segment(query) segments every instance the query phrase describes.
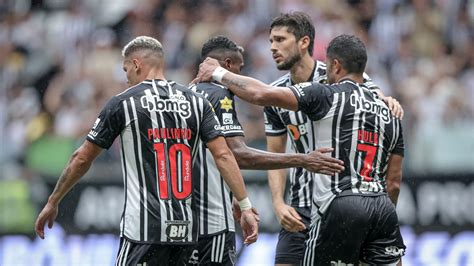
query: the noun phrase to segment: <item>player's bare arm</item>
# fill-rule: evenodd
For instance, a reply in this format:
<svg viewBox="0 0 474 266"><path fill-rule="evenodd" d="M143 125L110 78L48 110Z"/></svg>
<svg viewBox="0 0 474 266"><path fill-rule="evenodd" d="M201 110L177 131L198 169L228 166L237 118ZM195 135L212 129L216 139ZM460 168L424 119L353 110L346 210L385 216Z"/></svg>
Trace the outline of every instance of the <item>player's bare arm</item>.
<svg viewBox="0 0 474 266"><path fill-rule="evenodd" d="M101 153L102 149L101 147L86 140L72 155L67 165L63 171L47 203L39 215L36 221L35 226L36 233L40 238L44 239L44 227L46 222L48 222L48 227L51 229L58 214L58 206L61 200L85 173L87 172L95 158Z"/></svg>
<svg viewBox="0 0 474 266"><path fill-rule="evenodd" d="M268 85L258 80L248 77L231 73L220 66L217 60L211 58L207 58L200 64L198 76L193 82L194 83L202 81L210 81L214 79L230 89L234 94L246 101L257 105L266 106L276 106L295 111L298 109L298 103L296 97L290 89L285 87L276 87ZM221 73L213 73L216 69L221 70Z"/></svg>
<svg viewBox="0 0 474 266"><path fill-rule="evenodd" d="M402 177L402 166L403 156L396 154L391 154L389 159L386 179L387 191L391 201L396 205L398 199Z"/></svg>
<svg viewBox="0 0 474 266"><path fill-rule="evenodd" d="M286 230L292 232L300 231L305 229L305 225L303 224L301 216L296 211L294 208L285 203L284 199L284 195L286 184L286 169L281 169L279 170L272 170L268 171L268 178L269 188L271 192L273 206L277 219L282 227ZM286 145L287 137L286 134L279 136L267 136L267 150L276 153L284 153L286 150Z"/></svg>
<svg viewBox="0 0 474 266"><path fill-rule="evenodd" d="M234 155L241 169L248 169L267 170L284 168L301 167L307 169L308 171L330 175L333 175L344 170L343 163L342 161L331 157L326 154L332 152L332 148L327 148L319 149L308 154L294 153L273 153L251 148L245 144L244 137L240 136L236 136L232 137L227 137L226 140L227 144Z"/></svg>
<svg viewBox="0 0 474 266"><path fill-rule="evenodd" d="M224 137L216 137L207 143L208 148L212 154L218 168L226 183L234 194L235 198L239 201L240 208L242 213L240 223L242 228L245 244L249 244L253 243L257 240L258 232L258 225L257 218L252 209L252 207L248 198L243 179L241 175L240 170L231 151L227 146Z"/></svg>

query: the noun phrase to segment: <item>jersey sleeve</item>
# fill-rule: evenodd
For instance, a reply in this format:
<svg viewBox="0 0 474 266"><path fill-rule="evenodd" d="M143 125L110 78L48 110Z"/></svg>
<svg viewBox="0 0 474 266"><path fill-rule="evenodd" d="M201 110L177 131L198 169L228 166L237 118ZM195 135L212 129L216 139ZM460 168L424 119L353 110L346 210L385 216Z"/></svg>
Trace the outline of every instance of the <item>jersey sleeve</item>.
<svg viewBox="0 0 474 266"><path fill-rule="evenodd" d="M392 151L393 154L397 154L401 156L404 156L404 149L405 151L404 145L403 132L402 127L400 121L398 121L400 126L399 129L398 140L397 138L396 143Z"/></svg>
<svg viewBox="0 0 474 266"><path fill-rule="evenodd" d="M265 106L264 109L265 132L267 136L276 136L286 134L287 130L287 129L280 117L278 113L278 111L275 107Z"/></svg>
<svg viewBox="0 0 474 266"><path fill-rule="evenodd" d="M222 131L225 137L240 136L244 136L244 132L242 127L238 119L235 107L234 95L229 90L225 89L220 89L214 95L210 95L209 99L211 103L214 108L215 113L220 123Z"/></svg>
<svg viewBox="0 0 474 266"><path fill-rule="evenodd" d="M363 75L364 84L366 85L369 90L380 90L379 86L374 83L367 73L364 72Z"/></svg>
<svg viewBox="0 0 474 266"><path fill-rule="evenodd" d="M298 102L298 111L301 111L308 115L312 120L316 121L322 119L329 111L332 105L334 94L333 90L331 90L330 86L313 82L306 82L304 83L297 84L289 87L292 91L296 97Z"/></svg>
<svg viewBox="0 0 474 266"><path fill-rule="evenodd" d="M203 115L200 133L200 137L203 142L206 143L211 140L219 136L223 136L224 135L222 131L221 126L217 117L210 102L207 99L203 98L204 102L203 107Z"/></svg>
<svg viewBox="0 0 474 266"><path fill-rule="evenodd" d="M124 111L122 107L121 102L115 95L114 97L110 99L104 108L103 108L87 136L87 140L96 144L104 149L108 149L113 143L116 137L121 133L125 126L125 116Z"/></svg>

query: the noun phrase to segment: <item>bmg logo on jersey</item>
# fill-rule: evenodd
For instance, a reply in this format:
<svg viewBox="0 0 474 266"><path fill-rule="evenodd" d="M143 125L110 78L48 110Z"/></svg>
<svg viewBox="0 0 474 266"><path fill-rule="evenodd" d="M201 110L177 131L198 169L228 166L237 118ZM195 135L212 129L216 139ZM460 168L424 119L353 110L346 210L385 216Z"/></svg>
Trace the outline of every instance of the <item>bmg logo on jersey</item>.
<svg viewBox="0 0 474 266"><path fill-rule="evenodd" d="M367 112L372 113L378 116L381 116L383 122L387 124L391 122L391 117L390 112L388 108L382 104L375 102L368 101L363 98L358 96L354 94L352 94L350 100L350 104L356 108L356 110L359 110Z"/></svg>
<svg viewBox="0 0 474 266"><path fill-rule="evenodd" d="M155 95L151 96L145 96L140 97L140 102L143 108L148 109L151 113L152 111L159 112L177 112L181 117L185 118L189 118L191 115L191 107L190 102L186 100L184 96L180 97L181 98L162 99Z"/></svg>
<svg viewBox="0 0 474 266"><path fill-rule="evenodd" d="M190 221L166 221L167 226L166 230L166 234L169 239L178 241L181 240L185 239L188 235L189 231L188 229Z"/></svg>

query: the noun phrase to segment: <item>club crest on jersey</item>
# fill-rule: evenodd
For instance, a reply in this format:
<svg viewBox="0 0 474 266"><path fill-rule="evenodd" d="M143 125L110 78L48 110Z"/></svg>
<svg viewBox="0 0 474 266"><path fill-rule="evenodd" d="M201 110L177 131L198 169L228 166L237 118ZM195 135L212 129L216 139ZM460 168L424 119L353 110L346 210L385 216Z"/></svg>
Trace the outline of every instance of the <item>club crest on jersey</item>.
<svg viewBox="0 0 474 266"><path fill-rule="evenodd" d="M186 100L186 98L182 95L176 95L169 99L162 99L155 95L149 96L144 96L140 97L140 102L143 108L149 109L147 110L151 112L153 111L156 112L174 112L178 113L181 117L185 118L189 118L191 115L191 107L190 102Z"/></svg>
<svg viewBox="0 0 474 266"><path fill-rule="evenodd" d="M189 232L189 221L166 221L165 223L167 224L166 231L166 236L171 240L179 241L184 239L188 236Z"/></svg>
<svg viewBox="0 0 474 266"><path fill-rule="evenodd" d="M220 100L221 108L222 109L223 109L227 112L229 112L229 110L233 109L232 106L232 102L234 101L230 100L226 95L225 98L222 100Z"/></svg>
<svg viewBox="0 0 474 266"><path fill-rule="evenodd" d="M367 112L380 116L385 124L390 123L391 119L391 116L390 111L387 107L382 104L375 102L368 101L362 97L358 97L357 95L353 94L352 94L350 98L350 104L355 107L356 110L364 111Z"/></svg>

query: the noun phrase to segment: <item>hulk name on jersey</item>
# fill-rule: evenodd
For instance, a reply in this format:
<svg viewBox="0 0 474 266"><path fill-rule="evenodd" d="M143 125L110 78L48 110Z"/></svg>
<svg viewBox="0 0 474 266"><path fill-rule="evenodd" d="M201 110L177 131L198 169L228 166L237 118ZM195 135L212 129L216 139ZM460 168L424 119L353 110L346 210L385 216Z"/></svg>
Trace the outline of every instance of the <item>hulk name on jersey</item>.
<svg viewBox="0 0 474 266"><path fill-rule="evenodd" d="M347 79L336 84L328 85L317 83L301 83L290 87L298 100L298 110L304 112L308 117L314 128L318 128L318 134L314 136L314 145L318 148L330 147L334 149L331 156L343 161L345 170L332 176L315 174L313 193L313 221L316 215L324 213L336 195L358 194L367 196L385 194L386 190L385 178L387 170L389 157L393 153L403 155L404 151L403 138L400 121L391 115L387 105L375 92L371 91L364 85L357 84Z"/></svg>
<svg viewBox="0 0 474 266"><path fill-rule="evenodd" d="M267 136L278 136L289 133L289 137L291 144L290 148L292 152L303 153L308 153L317 149L313 139L318 133L319 129L315 127L309 118L303 113L299 111L296 112L282 108L272 107L264 107L265 131ZM290 205L294 207L311 207L311 198L313 186L313 182L312 173L303 168L291 168L290 173ZM320 61L315 61L315 65L312 74L308 80L310 82L326 83L326 64ZM271 85L287 87L294 85L290 77L290 73L288 73L272 83ZM369 89L373 89L377 88L366 74L364 74L365 83Z"/></svg>
<svg viewBox="0 0 474 266"><path fill-rule="evenodd" d="M145 243L178 244L193 244L197 239L198 229L197 214L194 207L193 185L200 180L192 170L199 147L208 141L222 134L219 123L209 102L203 97L174 82L169 82L162 80L147 80L113 97L101 112L86 139L106 149L111 146L116 137L120 135L121 141L122 170L125 189L124 209L121 220L121 236L135 242Z"/></svg>
<svg viewBox="0 0 474 266"><path fill-rule="evenodd" d="M195 186L199 210L200 228L200 235L212 235L227 231L235 232L235 226L232 211L232 195L220 174L216 165L210 153L204 144L201 146L198 152L197 160L201 162L200 167L196 172L200 173L201 182ZM228 90L223 86L219 84L211 82L204 82L191 86L190 89L205 96L212 105L221 125L222 131L225 137L240 136L244 136L244 132L238 120L235 110L234 96L232 92Z"/></svg>

